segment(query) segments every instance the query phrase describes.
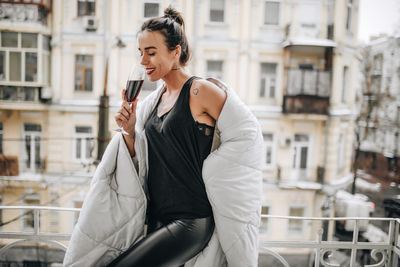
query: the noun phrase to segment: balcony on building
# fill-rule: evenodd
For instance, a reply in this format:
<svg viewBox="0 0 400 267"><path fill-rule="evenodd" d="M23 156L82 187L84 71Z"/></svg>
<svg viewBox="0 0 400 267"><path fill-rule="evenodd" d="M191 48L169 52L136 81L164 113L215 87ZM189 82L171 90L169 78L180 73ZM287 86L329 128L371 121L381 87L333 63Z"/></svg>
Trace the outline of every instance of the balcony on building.
<svg viewBox="0 0 400 267"><path fill-rule="evenodd" d="M327 114L328 110L331 81L331 71L296 68L298 69L289 69L288 71L286 92L283 101L283 111L286 113L299 113L322 114Z"/></svg>
<svg viewBox="0 0 400 267"><path fill-rule="evenodd" d="M337 44L331 40L327 39L305 37L287 39L283 44L285 56L285 69L286 85L283 97L283 112L288 113L317 114L325 115L328 113L329 101L331 90L331 77L333 49Z"/></svg>
<svg viewBox="0 0 400 267"><path fill-rule="evenodd" d="M50 79L50 52L51 48L50 43L50 36L35 32L29 32L5 30L0 30L0 106L4 109L23 109L32 108L25 105L36 105L49 102L51 98ZM14 105L18 103L24 105Z"/></svg>
<svg viewBox="0 0 400 267"><path fill-rule="evenodd" d="M52 7L52 0L0 0L0 22L8 22L12 24L12 25L24 23L30 24L33 23L37 23L46 26L48 25L48 20L47 22L48 15L51 11Z"/></svg>

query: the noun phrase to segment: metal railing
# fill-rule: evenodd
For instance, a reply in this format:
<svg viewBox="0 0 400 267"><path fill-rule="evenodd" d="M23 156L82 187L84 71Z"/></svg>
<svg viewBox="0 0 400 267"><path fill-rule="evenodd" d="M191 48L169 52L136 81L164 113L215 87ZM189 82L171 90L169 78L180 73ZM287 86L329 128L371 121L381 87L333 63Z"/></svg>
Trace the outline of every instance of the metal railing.
<svg viewBox="0 0 400 267"><path fill-rule="evenodd" d="M313 241L307 240L264 240L260 241L260 254L264 254L270 255L280 262L285 267L290 266L287 260L274 249L309 249L313 251L314 259L313 266L332 266L337 267L341 266L332 259L335 252L340 249L350 250L350 256L349 267L359 266L356 262L357 250L371 250L371 258L377 262L369 265L363 265L366 267L391 266L398 266L398 258L400 257L399 236L399 231L400 219L386 218L335 217L304 217L288 216L262 215L262 219L287 220L296 220L316 222L354 221L353 237L351 241L322 240L323 232L322 228L318 229L316 234L317 238ZM11 248L20 244L34 242L51 244L65 251L67 247L59 241L67 241L71 238L71 233L63 234L42 232L40 225L40 211L74 212L75 213L81 210L77 208L67 208L36 206L0 206L0 211L9 210L24 210L33 211L33 232L22 232L4 231L4 227L0 228L0 243L3 245L0 249L0 258ZM360 222L365 220L370 221L389 222L389 228L387 236L387 240L380 242L359 242ZM14 241L8 243L4 243L4 239L10 239Z"/></svg>
<svg viewBox="0 0 400 267"><path fill-rule="evenodd" d="M325 266L340 267L341 265L335 262L332 256L337 250L341 249L350 250L350 261L348 266L352 267L359 266L356 262L357 250L371 250L371 258L377 262L369 265L364 265L364 267L369 267L390 266L397 267L400 254L400 249L398 241L400 220L392 218L377 218L371 217L367 218L357 217L306 217L286 216L262 215L262 218L286 220L295 220L328 222L339 221L354 221L353 233L351 241L337 241L333 240L325 241L322 240L323 228L318 229L317 237L316 241L262 241L260 244L260 253L270 254L280 261L284 267L290 266L288 262L279 254L272 250L272 248L305 248L312 249L315 256L313 266ZM389 223L388 237L386 241L378 242L359 242L360 224L361 221L383 221Z"/></svg>

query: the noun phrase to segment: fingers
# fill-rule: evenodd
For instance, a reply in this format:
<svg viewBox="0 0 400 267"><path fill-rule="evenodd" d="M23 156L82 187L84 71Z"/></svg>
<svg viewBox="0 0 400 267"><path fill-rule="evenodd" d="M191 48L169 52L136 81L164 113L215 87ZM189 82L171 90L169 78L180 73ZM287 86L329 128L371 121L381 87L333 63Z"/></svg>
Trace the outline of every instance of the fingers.
<svg viewBox="0 0 400 267"><path fill-rule="evenodd" d="M138 101L138 98L136 98L130 107L131 107L131 112L135 112L136 110L137 105Z"/></svg>
<svg viewBox="0 0 400 267"><path fill-rule="evenodd" d="M123 102L127 102L126 95L126 89L123 89L122 92L122 98Z"/></svg>

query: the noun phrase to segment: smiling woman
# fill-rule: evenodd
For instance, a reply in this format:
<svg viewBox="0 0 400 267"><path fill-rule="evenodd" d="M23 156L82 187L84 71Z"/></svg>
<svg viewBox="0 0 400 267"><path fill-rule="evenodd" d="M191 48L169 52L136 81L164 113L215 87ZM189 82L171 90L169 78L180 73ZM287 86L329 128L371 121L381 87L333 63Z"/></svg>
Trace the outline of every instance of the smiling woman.
<svg viewBox="0 0 400 267"><path fill-rule="evenodd" d="M148 19L142 26L138 34L138 46L141 56L141 65L145 67L149 81L163 80L163 84L137 106L137 98L130 106L124 94L121 108L115 117L116 122L128 133L115 136L107 148L99 168L114 170L109 177L101 177L109 172L95 171L99 175L92 180L111 179L110 183L93 183L91 194L86 199L77 225L68 248L64 264L68 266L79 261L79 266L90 266L99 263L98 258L82 259L80 255L109 255L114 259L111 263L105 256L101 256L101 262L110 266L184 266L227 266L257 266L258 252L258 226L260 221L262 185L261 173L262 163L262 136L260 126L251 111L241 102L232 89L216 79L207 80L188 74L185 67L191 55L185 34L183 18L180 13L170 7L164 11L164 16ZM99 186L115 185L107 195ZM96 206L99 202L107 206L99 209L110 215L104 217ZM101 229L94 228L95 216L102 222ZM91 232L95 235L84 235L79 233ZM124 198L134 193L135 198ZM136 182L134 186L121 186ZM105 240L96 244L92 240ZM107 232L106 238L99 237ZM83 242L89 238L90 244ZM111 217L112 223L106 223Z"/></svg>

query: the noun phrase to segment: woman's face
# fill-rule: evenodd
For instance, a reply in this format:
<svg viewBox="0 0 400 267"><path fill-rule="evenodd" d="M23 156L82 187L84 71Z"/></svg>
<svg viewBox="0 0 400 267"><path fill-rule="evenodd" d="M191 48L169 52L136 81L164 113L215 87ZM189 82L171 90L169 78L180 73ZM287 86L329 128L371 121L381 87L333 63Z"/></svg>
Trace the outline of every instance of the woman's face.
<svg viewBox="0 0 400 267"><path fill-rule="evenodd" d="M170 72L172 68L176 68L179 64L180 49L178 48L172 51L169 51L165 43L165 39L161 33L157 31L150 32L145 30L139 34L138 39L139 50L141 55L141 63L146 69L147 74L150 81L156 81L164 77Z"/></svg>

